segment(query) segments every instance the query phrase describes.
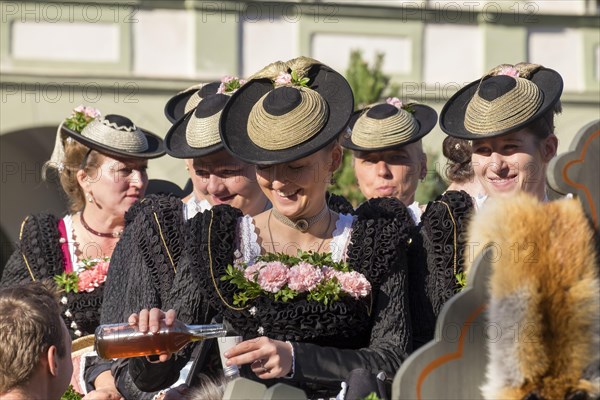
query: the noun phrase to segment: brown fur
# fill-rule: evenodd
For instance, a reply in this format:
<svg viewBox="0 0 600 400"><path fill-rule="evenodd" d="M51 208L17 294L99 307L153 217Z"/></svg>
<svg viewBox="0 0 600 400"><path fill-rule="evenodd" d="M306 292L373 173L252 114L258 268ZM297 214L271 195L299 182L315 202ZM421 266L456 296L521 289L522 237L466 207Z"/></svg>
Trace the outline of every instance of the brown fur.
<svg viewBox="0 0 600 400"><path fill-rule="evenodd" d="M565 399L578 390L583 390L590 396L600 396L599 382L582 379L584 369L599 359L600 312L598 264L593 231L578 200L563 200L543 204L525 193L505 199L490 199L471 221L468 240L481 252L485 243L491 243L495 250L492 259L493 270L490 283L490 315L501 316L513 309L518 311L518 341L490 343L491 354L516 354L516 359L492 359L488 368L488 380L484 392L485 398L522 399L533 393L539 399ZM505 377L497 371L509 371L516 368L517 374L509 373ZM515 383L515 375L520 376Z"/></svg>

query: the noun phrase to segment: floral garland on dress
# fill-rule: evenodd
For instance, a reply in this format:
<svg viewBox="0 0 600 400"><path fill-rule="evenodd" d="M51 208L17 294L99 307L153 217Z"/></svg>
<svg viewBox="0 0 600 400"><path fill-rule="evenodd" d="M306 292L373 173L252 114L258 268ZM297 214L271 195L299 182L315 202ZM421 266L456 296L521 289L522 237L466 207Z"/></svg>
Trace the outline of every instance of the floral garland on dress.
<svg viewBox="0 0 600 400"><path fill-rule="evenodd" d="M80 272L64 272L61 274L54 276L54 280L59 288L63 290L67 293L71 292L75 293L80 292L92 292L96 288L106 281L110 260L107 256L102 258L86 259L81 260L78 264Z"/></svg>
<svg viewBox="0 0 600 400"><path fill-rule="evenodd" d="M265 296L277 301L287 302L304 297L309 301L321 302L326 305L345 296L350 296L356 300L369 296L371 292L371 285L364 275L356 271L352 271L345 262L334 262L330 253L303 252L299 250L297 256L292 256L282 253L268 253L259 257L253 265L240 261L228 266L225 271L225 275L221 276L221 281L230 281L239 289L233 296L233 305L244 307L249 302L261 296Z"/></svg>

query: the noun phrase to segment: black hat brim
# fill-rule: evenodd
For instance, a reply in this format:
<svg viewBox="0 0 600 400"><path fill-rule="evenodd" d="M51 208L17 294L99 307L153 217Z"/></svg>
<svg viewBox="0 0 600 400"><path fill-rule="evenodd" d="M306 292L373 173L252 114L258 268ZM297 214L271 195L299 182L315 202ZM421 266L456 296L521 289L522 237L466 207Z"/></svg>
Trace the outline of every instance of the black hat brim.
<svg viewBox="0 0 600 400"><path fill-rule="evenodd" d="M482 80L477 80L472 82L461 89L450 98L443 108L440 115L440 128L448 135L462 139L471 140L501 136L513 132L526 126L549 111L559 101L563 88L563 81L560 75L556 71L546 68L541 68L533 74L530 80L537 85L544 97L540 108L531 116L525 121L505 129L494 132L484 134L480 134L469 131L465 126L464 123L467 106L477 91ZM492 76L487 76L483 80L490 79Z"/></svg>
<svg viewBox="0 0 600 400"><path fill-rule="evenodd" d="M164 113L167 119L173 124L185 115L185 108L190 98L197 92L202 90L206 91L210 94L216 93L220 83L218 82L211 82L199 87L193 87L178 94L170 98L167 102L164 108Z"/></svg>
<svg viewBox="0 0 600 400"><path fill-rule="evenodd" d="M110 157L151 159L163 156L166 152L162 138L155 134L142 128L138 127L146 138L149 147L143 152L130 152L112 147L96 141L85 136L63 125L61 129L67 135L82 144L90 148Z"/></svg>
<svg viewBox="0 0 600 400"><path fill-rule="evenodd" d="M345 135L342 144L343 147L351 150L368 152L375 151L382 151L396 149L418 141L428 134L435 126L438 120L437 112L431 107L421 104L412 104L411 106L414 111L412 114L419 125L419 130L407 140L400 143L378 147L361 147L352 142L351 137L351 132ZM353 114L349 124L349 129L351 130L358 119L365 110L359 110Z"/></svg>
<svg viewBox="0 0 600 400"><path fill-rule="evenodd" d="M175 158L186 159L203 157L221 150L224 148L222 142L209 146L200 148L191 147L186 140L186 130L189 122L195 111L194 108L174 123L167 133L164 140L167 154Z"/></svg>
<svg viewBox="0 0 600 400"><path fill-rule="evenodd" d="M311 80L309 86L320 94L328 104L329 110L329 117L324 127L316 134L304 142L287 149L279 150L267 150L256 145L248 136L247 125L251 109L263 95L274 89L273 83L268 79L255 79L248 82L235 93L225 107L220 120L220 133L225 148L234 156L250 164L271 165L293 161L310 155L321 149L338 137L347 124L352 112L354 99L351 88L345 79L338 73L323 65L317 65L312 68L318 68L315 74L307 73Z"/></svg>

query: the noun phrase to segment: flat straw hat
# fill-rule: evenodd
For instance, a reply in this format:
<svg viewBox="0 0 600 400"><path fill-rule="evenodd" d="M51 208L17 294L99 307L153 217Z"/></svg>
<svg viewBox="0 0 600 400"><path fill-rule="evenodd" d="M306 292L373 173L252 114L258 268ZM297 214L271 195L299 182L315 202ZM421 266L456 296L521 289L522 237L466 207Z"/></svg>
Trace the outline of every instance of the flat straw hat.
<svg viewBox="0 0 600 400"><path fill-rule="evenodd" d="M221 82L215 82L203 83L188 88L169 99L165 106L164 111L165 115L170 122L174 123L197 106L200 101L205 97L209 95L216 94L220 86Z"/></svg>
<svg viewBox="0 0 600 400"><path fill-rule="evenodd" d="M346 127L353 110L353 94L348 82L337 72L315 60L303 56L286 62L276 62L266 67L235 93L225 107L220 120L220 132L224 146L234 156L248 163L270 165L297 160L314 153L333 141Z"/></svg>
<svg viewBox="0 0 600 400"><path fill-rule="evenodd" d="M213 94L205 96L194 108L173 124L165 136L165 144L168 154L176 158L195 158L205 156L223 149L223 145L219 133L219 121L223 108L230 98L230 96L223 94Z"/></svg>
<svg viewBox="0 0 600 400"><path fill-rule="evenodd" d="M62 132L75 140L92 149L109 156L133 158L144 158L146 159L157 158L165 154L165 150L163 140L158 136L135 125L131 120L124 116L112 114L101 117L97 117L90 122L79 132L71 129L63 124L61 127Z"/></svg>
<svg viewBox="0 0 600 400"><path fill-rule="evenodd" d="M397 148L417 141L430 132L437 123L437 112L432 108L425 105L413 103L403 104L397 98L389 99L384 103L378 103L356 112L351 119L348 130L342 143L345 148L358 151L380 151Z"/></svg>
<svg viewBox="0 0 600 400"><path fill-rule="evenodd" d="M467 85L450 98L443 108L440 117L440 127L447 135L469 140L500 136L522 128L542 116L549 110L556 106L559 101L563 87L563 81L561 77L556 71L534 64L521 63L516 65L501 65L495 68L481 79Z"/></svg>

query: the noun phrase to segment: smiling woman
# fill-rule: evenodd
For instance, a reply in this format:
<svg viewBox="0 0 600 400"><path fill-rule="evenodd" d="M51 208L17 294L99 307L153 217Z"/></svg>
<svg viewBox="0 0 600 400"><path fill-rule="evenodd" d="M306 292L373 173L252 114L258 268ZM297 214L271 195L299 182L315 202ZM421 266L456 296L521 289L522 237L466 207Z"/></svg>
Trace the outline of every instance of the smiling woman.
<svg viewBox="0 0 600 400"><path fill-rule="evenodd" d="M63 316L73 338L92 334L98 324L106 271L98 275L102 277L90 288L83 276L91 270L106 267L125 225L125 214L134 203L144 196L148 181L146 171L148 159L162 156L164 152L162 140L157 136L138 127L128 118L117 115L100 116L99 112L92 108L80 106L58 128L55 150L46 167L55 168L58 172L61 184L67 194L70 205L70 213L61 219L48 214L33 215L26 218L21 227L20 242L17 249L6 265L0 286L5 287L24 281L53 278L63 289Z"/></svg>
<svg viewBox="0 0 600 400"><path fill-rule="evenodd" d="M73 339L93 334L100 321L100 309L102 304L107 273L115 247L121 238L125 223L125 213L144 196L148 184L147 169L148 159L160 157L165 153L163 142L159 137L137 126L128 118L118 115L101 116L98 110L80 105L58 128L54 153L44 167L56 169L62 186L68 197L70 213L61 218L48 214L29 215L22 224L17 249L8 261L2 276L0 287L10 286L26 281L39 281L46 278L54 279L61 291L62 316ZM73 382L79 383L79 376L74 376Z"/></svg>
<svg viewBox="0 0 600 400"><path fill-rule="evenodd" d="M177 317L188 323L205 323L217 312L245 340L226 352L227 365L248 365L240 370L242 375L272 385L279 379L305 390L309 397L334 397L352 370L363 367L374 375L383 370L390 381L401 362L411 350L412 342L409 312L406 252L409 230L413 225L406 207L396 199L371 199L351 214L338 213L329 207L326 192L331 176L341 163L342 153L338 140L352 113L353 99L350 87L340 74L315 60L301 57L287 62L277 62L265 67L235 93L225 107L219 123L224 146L235 157L257 166L257 182L274 207L252 217L222 204L199 215L189 224L193 241L181 259L170 299L162 306L177 310ZM152 364L143 359L130 359L129 370L136 385L149 391L167 386L178 373L185 357L176 357L163 364ZM157 308L130 316L129 321L145 331L166 316L166 324L172 323L175 312L163 313ZM202 367L205 372L221 369L208 361ZM207 344L205 360L213 359Z"/></svg>

